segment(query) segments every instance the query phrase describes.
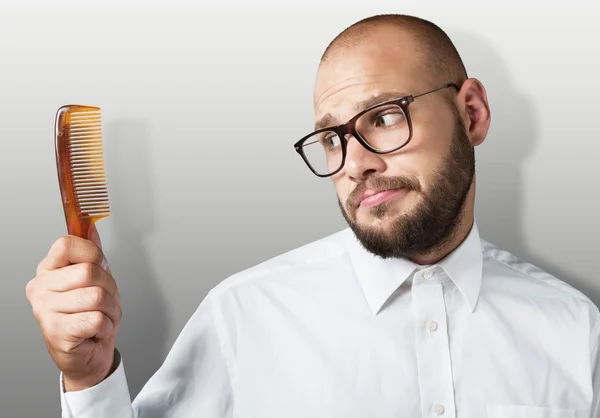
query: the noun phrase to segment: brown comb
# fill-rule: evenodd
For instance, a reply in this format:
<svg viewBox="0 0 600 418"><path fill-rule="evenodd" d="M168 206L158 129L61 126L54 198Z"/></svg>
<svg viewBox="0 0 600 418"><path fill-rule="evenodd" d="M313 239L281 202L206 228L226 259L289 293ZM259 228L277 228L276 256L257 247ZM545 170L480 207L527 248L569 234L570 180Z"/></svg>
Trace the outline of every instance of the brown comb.
<svg viewBox="0 0 600 418"><path fill-rule="evenodd" d="M68 234L88 239L90 230L94 223L109 216L110 212L103 153L101 112L99 107L78 105L67 105L59 108L56 115L55 132L55 149L59 183L67 226Z"/></svg>

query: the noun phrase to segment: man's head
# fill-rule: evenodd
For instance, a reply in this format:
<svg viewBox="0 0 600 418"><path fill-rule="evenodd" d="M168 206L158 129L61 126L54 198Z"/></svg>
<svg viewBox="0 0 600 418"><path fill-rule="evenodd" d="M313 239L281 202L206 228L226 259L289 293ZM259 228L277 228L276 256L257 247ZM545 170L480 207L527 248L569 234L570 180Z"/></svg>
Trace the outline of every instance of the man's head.
<svg viewBox="0 0 600 418"><path fill-rule="evenodd" d="M482 142L487 134L490 118L485 90L477 80L468 79L462 61L452 43L441 29L431 23L418 18L401 15L385 15L368 18L352 25L334 39L323 54L315 84L314 101L317 128L337 126L351 119L358 113L374 104L409 95L415 99L381 107L359 118L354 124L359 136L345 130L343 141L325 135L319 140L330 148L326 151L329 170L335 168L342 155L342 142L346 142L343 168L331 176L343 215L361 243L370 251L382 257L406 257L418 260L431 253L441 251L454 237L466 217L472 216L474 201L474 147ZM372 152L399 147L405 143L403 147L388 153Z"/></svg>

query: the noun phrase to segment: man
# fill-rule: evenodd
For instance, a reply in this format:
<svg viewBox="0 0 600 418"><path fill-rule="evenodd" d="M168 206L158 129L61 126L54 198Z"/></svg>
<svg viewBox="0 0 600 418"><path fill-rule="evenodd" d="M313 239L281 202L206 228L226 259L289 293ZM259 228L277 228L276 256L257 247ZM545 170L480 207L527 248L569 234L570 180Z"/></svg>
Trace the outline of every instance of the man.
<svg viewBox="0 0 600 418"><path fill-rule="evenodd" d="M134 418L249 417L272 418L343 417L574 418L600 417L599 310L588 298L565 283L481 239L474 218L475 177L473 148L484 141L491 119L485 89L477 79L468 78L459 55L443 31L432 23L409 16L392 15L367 18L346 29L328 46L320 65L314 91L316 129L294 145L312 173L333 180L341 210L350 228L294 250L228 278L210 291L181 333L164 363L131 404L128 392L124 363L114 345L121 313L117 286L102 256L97 235L92 242L71 237L60 238L39 265L37 275L26 289L51 355L61 371L62 417Z"/></svg>

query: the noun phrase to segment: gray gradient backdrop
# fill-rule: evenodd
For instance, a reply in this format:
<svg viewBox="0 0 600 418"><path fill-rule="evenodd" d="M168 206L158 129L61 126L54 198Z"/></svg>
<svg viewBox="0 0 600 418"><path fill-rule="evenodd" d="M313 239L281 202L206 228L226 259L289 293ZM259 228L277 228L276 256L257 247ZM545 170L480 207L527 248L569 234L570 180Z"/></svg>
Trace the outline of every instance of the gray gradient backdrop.
<svg viewBox="0 0 600 418"><path fill-rule="evenodd" d="M23 289L54 240L65 233L53 152L53 125L56 108L67 103L93 104L103 107L106 157L112 216L98 225L108 257L121 290L124 316L118 343L126 359L132 397L158 367L180 330L210 288L234 272L345 227L330 182L312 176L292 149L292 144L312 127L312 90L317 61L328 42L343 28L366 15L384 12L402 12L430 18L445 28L459 47L471 75L479 78L487 88L492 111L492 127L486 142L478 148L477 218L484 237L558 276L600 302L598 251L600 201L598 195L600 140L598 124L600 13L594 2L571 2L559 7L550 2L502 2L502 8L486 8L476 1L401 2L396 0L357 2L325 0L280 4L255 1L192 6L183 2L28 2L3 0L0 5L0 180L3 212L0 218L2 283L0 291L0 418L59 417L58 372L48 356Z"/></svg>

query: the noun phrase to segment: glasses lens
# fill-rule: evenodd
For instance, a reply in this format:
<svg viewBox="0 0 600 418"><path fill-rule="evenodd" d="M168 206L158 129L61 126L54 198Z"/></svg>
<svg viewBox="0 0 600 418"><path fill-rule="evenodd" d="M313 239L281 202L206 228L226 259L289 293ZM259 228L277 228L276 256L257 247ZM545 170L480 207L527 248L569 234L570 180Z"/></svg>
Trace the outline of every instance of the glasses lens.
<svg viewBox="0 0 600 418"><path fill-rule="evenodd" d="M305 141L303 147L303 153L308 163L315 172L320 175L327 175L332 173L339 169L343 161L343 154L342 150L341 139L337 133L333 131L325 131L314 134Z"/></svg>
<svg viewBox="0 0 600 418"><path fill-rule="evenodd" d="M410 129L406 114L399 105L384 104L375 108L364 114L356 121L356 130L365 141L372 147L378 151L386 152L394 150L403 146L408 142L410 135Z"/></svg>

